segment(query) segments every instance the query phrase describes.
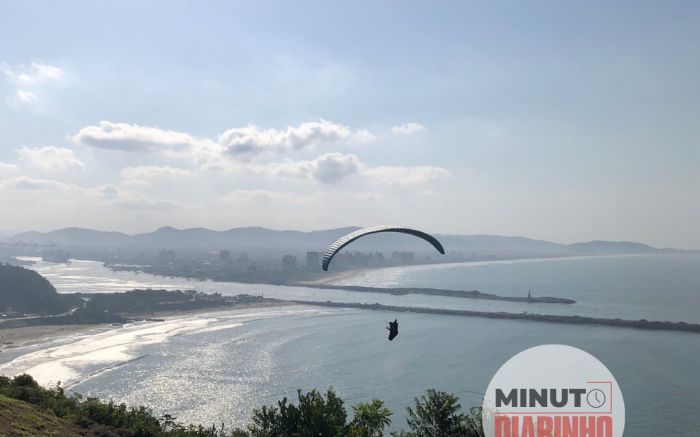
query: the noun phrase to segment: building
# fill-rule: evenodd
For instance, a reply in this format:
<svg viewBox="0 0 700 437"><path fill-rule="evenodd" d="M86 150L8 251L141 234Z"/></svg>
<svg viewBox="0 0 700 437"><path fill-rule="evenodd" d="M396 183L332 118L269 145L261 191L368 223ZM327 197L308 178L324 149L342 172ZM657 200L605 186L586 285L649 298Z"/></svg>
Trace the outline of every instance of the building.
<svg viewBox="0 0 700 437"><path fill-rule="evenodd" d="M307 268L311 270L312 269L320 268L321 264L321 252L309 251L306 256L306 264Z"/></svg>

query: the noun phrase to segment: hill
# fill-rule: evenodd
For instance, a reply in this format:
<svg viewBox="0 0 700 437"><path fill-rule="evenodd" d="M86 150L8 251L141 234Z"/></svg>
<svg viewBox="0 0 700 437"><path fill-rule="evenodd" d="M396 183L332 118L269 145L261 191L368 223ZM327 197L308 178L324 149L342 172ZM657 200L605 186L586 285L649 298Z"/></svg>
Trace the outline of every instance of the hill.
<svg viewBox="0 0 700 437"><path fill-rule="evenodd" d="M0 395L0 435L7 436L57 436L74 437L92 435L97 435L65 419L25 402ZM102 426L99 435L110 436L118 436L117 432L110 432Z"/></svg>
<svg viewBox="0 0 700 437"><path fill-rule="evenodd" d="M579 243L575 243L568 246L570 250L587 254L628 254L633 253L638 254L659 252L659 250L650 246L640 243L624 241L590 241L592 242Z"/></svg>
<svg viewBox="0 0 700 437"><path fill-rule="evenodd" d="M298 405L285 397L272 405L254 408L247 430L239 428L225 428L223 421L221 426L183 425L168 413L158 417L150 408L143 406L130 407L110 401L104 402L92 397L84 397L77 394L67 395L62 387L42 388L30 375L24 374L10 378L0 375L0 436L90 436L113 437L256 437L289 436L349 437L384 435L384 429L391 424L393 413L378 399L353 405L354 417L350 417L344 402L331 387L324 394L315 389L307 393L297 390ZM423 429L434 429L433 435L475 437L483 435L480 407L473 407L463 412L457 396L429 388L421 398L415 398L414 409L426 412L416 416L409 407L407 424L412 432L401 431L391 435L411 436L424 435Z"/></svg>
<svg viewBox="0 0 700 437"><path fill-rule="evenodd" d="M210 250L229 249L237 252L260 253L302 253L308 251L322 251L337 238L359 228L349 227L306 232L291 230L276 230L259 227L243 227L220 231L203 228L178 229L171 227L162 227L152 232L133 235L116 232L106 232L73 227L46 232L25 232L12 237L12 241L46 245L53 244L67 248L114 249L167 249ZM435 234L443 244L448 252L460 252L466 255L474 254L513 258L522 257L609 254L623 254L685 252L673 249L657 249L641 243L629 242L597 241L569 244L563 244L515 236ZM391 234L376 234L355 242L352 249L362 251L382 251L402 250L429 253L432 249L420 241L403 235Z"/></svg>
<svg viewBox="0 0 700 437"><path fill-rule="evenodd" d="M0 311L8 312L40 314L57 314L70 310L75 305L75 299L67 298L58 294L53 286L43 277L35 271L18 266L0 265Z"/></svg>

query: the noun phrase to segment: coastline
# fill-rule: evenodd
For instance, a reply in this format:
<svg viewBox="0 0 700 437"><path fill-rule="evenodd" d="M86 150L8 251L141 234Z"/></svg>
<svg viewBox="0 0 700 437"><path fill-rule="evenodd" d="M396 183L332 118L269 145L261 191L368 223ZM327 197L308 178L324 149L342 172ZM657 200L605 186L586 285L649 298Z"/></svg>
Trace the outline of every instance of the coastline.
<svg viewBox="0 0 700 437"><path fill-rule="evenodd" d="M363 293L374 293L387 294L399 296L403 295L414 294L433 296L441 296L468 299L499 301L509 302L528 303L563 304L576 304L575 300L561 297L543 296L528 297L510 296L505 296L488 293L483 293L477 290L468 291L464 290L411 287L390 287L386 288L345 285L316 285L306 284L305 287L326 290L335 290L356 292Z"/></svg>
<svg viewBox="0 0 700 437"><path fill-rule="evenodd" d="M292 305L296 305L294 301L278 300L271 299L265 302L241 304L232 306L217 306L200 308L188 310L171 310L147 312L127 313L124 315L131 318L135 321L155 321L152 319L160 319L167 320L175 318L182 315L186 315L207 314L240 310L262 308L267 308Z"/></svg>
<svg viewBox="0 0 700 437"><path fill-rule="evenodd" d="M92 330L104 329L112 325L104 322L103 324L75 325L44 325L28 326L0 329L0 353L27 346L50 339L59 338L74 334L83 334Z"/></svg>
<svg viewBox="0 0 700 437"><path fill-rule="evenodd" d="M126 323L96 323L94 324L36 325L5 328L0 328L0 354L16 349L29 346L48 340L61 338L75 334L88 334L92 331L98 332L111 328L121 328ZM201 308L189 310L175 310L135 313L127 315L132 319L128 322L160 322L175 319L181 316L219 313L260 308L266 308L293 305L296 303L289 301L251 303L232 306L225 306Z"/></svg>

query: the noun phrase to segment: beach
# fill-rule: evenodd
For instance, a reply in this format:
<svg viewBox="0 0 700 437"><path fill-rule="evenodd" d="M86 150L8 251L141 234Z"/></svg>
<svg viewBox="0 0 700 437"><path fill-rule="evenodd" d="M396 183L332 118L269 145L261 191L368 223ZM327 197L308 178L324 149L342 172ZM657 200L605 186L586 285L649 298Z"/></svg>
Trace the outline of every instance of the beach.
<svg viewBox="0 0 700 437"><path fill-rule="evenodd" d="M45 342L52 339L56 339L79 333L83 334L95 330L103 329L109 327L109 324L97 324L93 325L68 325L52 326L48 325L40 326L29 326L13 328L0 329L0 353L7 351L7 350L26 346L41 342Z"/></svg>
<svg viewBox="0 0 700 437"><path fill-rule="evenodd" d="M123 326L123 324L100 323L96 324L46 325L26 326L11 328L0 328L0 353L6 351L39 343L44 343L54 339L61 339L75 334L86 335L101 332L108 329ZM251 304L242 304L231 307L212 307L187 310L140 312L127 315L136 321L157 322L175 320L184 316L206 315L211 314L269 308L295 304L291 302L273 301Z"/></svg>

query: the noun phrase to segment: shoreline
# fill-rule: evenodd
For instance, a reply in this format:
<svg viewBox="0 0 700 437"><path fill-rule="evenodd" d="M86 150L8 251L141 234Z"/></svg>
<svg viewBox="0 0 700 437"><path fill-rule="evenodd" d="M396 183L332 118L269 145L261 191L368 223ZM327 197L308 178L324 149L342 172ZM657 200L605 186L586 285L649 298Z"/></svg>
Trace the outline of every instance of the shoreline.
<svg viewBox="0 0 700 437"><path fill-rule="evenodd" d="M52 324L23 326L4 328L0 328L0 354L39 343L48 340L62 338L74 334L88 334L92 331L102 331L110 328L117 329L128 323L141 322L161 322L175 319L180 316L218 313L261 308L268 308L295 305L292 301L281 300L276 302L267 302L243 304L234 306L224 306L200 308L189 310L173 310L127 314L130 319L127 323L103 323L81 324L51 325Z"/></svg>
<svg viewBox="0 0 700 437"><path fill-rule="evenodd" d="M466 291L460 290L430 288L410 287L391 287L387 288L346 285L316 285L306 284L305 287L324 290L335 290L365 293L374 293L395 295L398 296L410 294L415 294L433 296L439 296L470 299L525 303L565 304L567 305L577 303L572 299L559 297L545 296L525 297L509 296L505 296L488 293L484 293L477 290Z"/></svg>
<svg viewBox="0 0 700 437"><path fill-rule="evenodd" d="M93 330L104 329L113 325L107 323L100 324L89 324L81 325L77 324L67 325L44 325L26 326L0 329L0 353L6 352L25 347L50 339L65 337L74 334L83 334Z"/></svg>
<svg viewBox="0 0 700 437"><path fill-rule="evenodd" d="M239 310L262 308L268 308L292 305L297 303L285 300L275 300L269 299L269 301L257 303L250 303L231 306L216 306L199 308L188 310L169 310L149 312L129 313L125 313L124 316L131 319L132 322L143 321L155 321L156 318L166 320L176 318L177 316L186 315L206 314Z"/></svg>

